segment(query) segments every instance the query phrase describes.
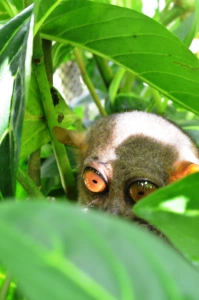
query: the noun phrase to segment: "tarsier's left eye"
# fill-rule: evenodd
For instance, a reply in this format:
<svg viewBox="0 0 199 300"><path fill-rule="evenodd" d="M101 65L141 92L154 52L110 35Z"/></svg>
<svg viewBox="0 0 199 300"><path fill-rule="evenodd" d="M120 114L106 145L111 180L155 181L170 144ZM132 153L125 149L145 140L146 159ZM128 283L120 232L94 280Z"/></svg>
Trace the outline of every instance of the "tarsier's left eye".
<svg viewBox="0 0 199 300"><path fill-rule="evenodd" d="M145 197L155 191L158 187L153 183L149 181L144 179L139 179L141 180L137 180L131 183L128 188L128 193L131 199L135 202L137 202L144 197Z"/></svg>
<svg viewBox="0 0 199 300"><path fill-rule="evenodd" d="M92 192L96 193L100 193L104 192L108 189L108 185L104 178L102 174L96 170L92 168L89 167L84 170L84 172L83 177L86 188Z"/></svg>

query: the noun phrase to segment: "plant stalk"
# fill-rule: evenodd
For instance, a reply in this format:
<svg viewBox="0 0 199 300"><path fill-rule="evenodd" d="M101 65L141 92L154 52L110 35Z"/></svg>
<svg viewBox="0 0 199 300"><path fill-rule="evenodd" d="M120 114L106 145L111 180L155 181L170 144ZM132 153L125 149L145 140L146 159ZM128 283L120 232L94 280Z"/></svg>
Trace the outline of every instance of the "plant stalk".
<svg viewBox="0 0 199 300"><path fill-rule="evenodd" d="M178 6L173 6L171 10L166 11L164 14L160 15L160 22L165 26L169 25L170 23L180 16L182 16L185 12L183 8Z"/></svg>
<svg viewBox="0 0 199 300"><path fill-rule="evenodd" d="M44 111L49 132L57 163L58 167L63 188L65 192L69 198L75 200L76 198L76 191L74 178L72 172L68 158L66 152L64 145L59 143L56 139L52 131L55 126L58 126L58 124L51 94L48 80L44 63L44 57L40 35L36 34L34 41L33 62L33 69L37 82Z"/></svg>
<svg viewBox="0 0 199 300"><path fill-rule="evenodd" d="M162 102L160 94L157 90L151 87L149 87L149 88L154 99L157 111L158 114L163 115L165 111L165 107L163 103Z"/></svg>
<svg viewBox="0 0 199 300"><path fill-rule="evenodd" d="M43 195L39 189L39 188L29 176L20 168L18 168L17 179L19 182L31 197L38 198L42 200L44 199L46 200L45 196Z"/></svg>
<svg viewBox="0 0 199 300"><path fill-rule="evenodd" d="M53 85L53 71L52 54L52 42L48 40L42 39L42 45L44 56L44 62L46 73L48 80L49 84L52 85Z"/></svg>
<svg viewBox="0 0 199 300"><path fill-rule="evenodd" d="M86 71L83 60L81 51L79 49L75 48L74 51L77 63L79 67L83 80L87 87L90 92L91 95L95 103L98 108L100 113L102 116L106 116L107 114L101 103L101 102L96 92L91 80Z"/></svg>
<svg viewBox="0 0 199 300"><path fill-rule="evenodd" d="M9 289L12 279L12 277L8 274L7 274L4 281L3 281L0 291L0 300L6 300Z"/></svg>
<svg viewBox="0 0 199 300"><path fill-rule="evenodd" d="M40 160L40 149L38 149L30 155L28 162L28 174L29 176L38 187L42 186L41 185L40 170L41 165Z"/></svg>
<svg viewBox="0 0 199 300"><path fill-rule="evenodd" d="M126 71L126 73L124 77L124 79L121 85L120 89L120 93L127 93L131 92L133 83L135 79L135 75L128 71Z"/></svg>
<svg viewBox="0 0 199 300"><path fill-rule="evenodd" d="M108 64L108 61L104 58L100 57L96 55L93 56L99 71L102 79L106 88L108 89L110 85L113 78L113 73L111 69Z"/></svg>
<svg viewBox="0 0 199 300"><path fill-rule="evenodd" d="M119 68L116 73L113 80L112 80L111 84L109 88L109 97L112 104L114 103L115 99L119 89L121 82L124 77L124 75L126 71L124 68Z"/></svg>

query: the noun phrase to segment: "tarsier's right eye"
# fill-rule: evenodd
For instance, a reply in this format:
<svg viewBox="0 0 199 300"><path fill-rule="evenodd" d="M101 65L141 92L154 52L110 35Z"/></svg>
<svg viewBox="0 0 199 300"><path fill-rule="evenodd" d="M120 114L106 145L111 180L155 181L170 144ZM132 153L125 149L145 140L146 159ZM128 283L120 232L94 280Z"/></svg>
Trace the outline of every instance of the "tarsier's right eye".
<svg viewBox="0 0 199 300"><path fill-rule="evenodd" d="M153 183L149 181L144 179L140 179L140 180L133 181L129 186L128 189L128 193L130 197L134 202L138 202L141 199L145 197L155 191L158 187Z"/></svg>
<svg viewBox="0 0 199 300"><path fill-rule="evenodd" d="M84 170L84 172L83 177L85 185L89 191L96 193L100 193L104 192L108 189L108 185L101 173L96 170L92 168L89 167Z"/></svg>

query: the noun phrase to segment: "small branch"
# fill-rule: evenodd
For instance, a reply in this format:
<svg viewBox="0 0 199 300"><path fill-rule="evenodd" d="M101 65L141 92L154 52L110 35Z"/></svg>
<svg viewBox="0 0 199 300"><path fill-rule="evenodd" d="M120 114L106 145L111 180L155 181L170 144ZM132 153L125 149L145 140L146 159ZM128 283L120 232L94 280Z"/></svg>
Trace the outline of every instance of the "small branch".
<svg viewBox="0 0 199 300"><path fill-rule="evenodd" d="M47 76L49 84L52 85L53 85L53 71L52 54L52 42L48 40L42 39L42 45L44 56L44 63Z"/></svg>
<svg viewBox="0 0 199 300"><path fill-rule="evenodd" d="M185 11L182 7L176 6L175 6L171 8L171 10L166 11L164 14L160 15L160 22L165 26L166 26L176 19L177 18L185 13Z"/></svg>
<svg viewBox="0 0 199 300"><path fill-rule="evenodd" d="M113 73L111 69L108 64L108 61L104 58L100 57L96 55L93 56L99 71L101 75L103 81L107 89L108 89L110 85L113 78Z"/></svg>
<svg viewBox="0 0 199 300"><path fill-rule="evenodd" d="M168 105L169 99L165 97L162 99L162 106L164 113Z"/></svg>
<svg viewBox="0 0 199 300"><path fill-rule="evenodd" d="M44 199L46 200L45 196L41 193L38 187L28 175L20 168L18 168L17 179L19 182L31 197L38 198L42 200Z"/></svg>
<svg viewBox="0 0 199 300"><path fill-rule="evenodd" d="M64 145L58 142L54 136L53 131L52 132L54 126L58 126L58 124L51 94L47 76L46 73L43 57L43 51L40 37L37 33L34 40L33 63L33 69L38 86L42 103L51 140L57 162L58 167L63 188L66 193L70 199L76 199L76 191L74 178L66 152Z"/></svg>
<svg viewBox="0 0 199 300"><path fill-rule="evenodd" d="M11 276L7 274L4 281L3 281L0 291L0 300L6 300L6 297L8 293L9 289L12 279L12 277Z"/></svg>
<svg viewBox="0 0 199 300"><path fill-rule="evenodd" d="M150 90L154 99L157 110L157 113L161 115L164 114L165 110L165 106L162 102L160 94L158 91L151 87L149 87Z"/></svg>
<svg viewBox="0 0 199 300"><path fill-rule="evenodd" d="M87 87L90 92L91 95L95 103L98 108L101 115L106 116L107 114L101 103L101 102L90 79L87 73L84 65L81 51L76 48L75 47L74 51L76 58L77 63L79 67L83 80Z"/></svg>
<svg viewBox="0 0 199 300"><path fill-rule="evenodd" d="M40 149L31 154L28 161L28 174L29 176L34 182L39 188L41 184L40 173L40 169L41 165L40 158Z"/></svg>
<svg viewBox="0 0 199 300"><path fill-rule="evenodd" d="M161 13L162 16L167 13L167 12L169 9L170 4L174 1L172 0L168 0L168 2L167 0L164 8Z"/></svg>
<svg viewBox="0 0 199 300"><path fill-rule="evenodd" d="M124 68L119 68L114 77L114 79L113 79L109 88L109 95L111 103L113 104L115 100L117 94L122 80L126 71Z"/></svg>
<svg viewBox="0 0 199 300"><path fill-rule="evenodd" d="M135 75L128 71L127 71L124 77L124 79L121 85L120 89L120 93L127 93L131 92L133 83L135 79Z"/></svg>

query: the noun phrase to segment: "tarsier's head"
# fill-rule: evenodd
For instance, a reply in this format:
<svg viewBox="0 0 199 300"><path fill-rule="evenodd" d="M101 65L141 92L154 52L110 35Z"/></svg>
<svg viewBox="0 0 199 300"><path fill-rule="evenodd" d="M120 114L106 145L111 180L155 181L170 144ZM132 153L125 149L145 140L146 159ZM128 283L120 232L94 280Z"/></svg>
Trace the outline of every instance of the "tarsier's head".
<svg viewBox="0 0 199 300"><path fill-rule="evenodd" d="M78 180L79 194L80 201L88 206L101 209L115 215L120 215L129 219L138 220L132 211L132 207L135 203L156 190L189 174L199 171L199 160L198 151L195 145L185 133L175 125L163 118L152 114L134 111L110 116L102 118L89 128L85 134L67 130L57 127L54 129L56 137L60 142L77 147L79 150L78 162L79 166L79 176Z"/></svg>

